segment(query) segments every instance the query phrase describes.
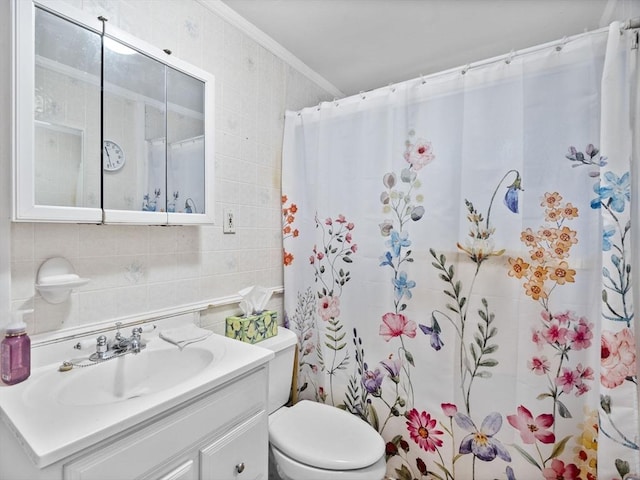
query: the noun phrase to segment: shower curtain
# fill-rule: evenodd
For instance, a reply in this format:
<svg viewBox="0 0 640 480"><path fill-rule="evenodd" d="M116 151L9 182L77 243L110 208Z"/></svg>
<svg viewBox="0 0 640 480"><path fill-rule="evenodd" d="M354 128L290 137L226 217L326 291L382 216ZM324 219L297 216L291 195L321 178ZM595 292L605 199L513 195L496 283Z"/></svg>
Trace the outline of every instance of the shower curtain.
<svg viewBox="0 0 640 480"><path fill-rule="evenodd" d="M601 30L469 66L286 114L283 159L283 219L286 325L298 334L297 387L298 397L331 404L357 415L381 433L386 443L387 476L399 479L640 479L636 333L633 275L637 270L637 193L638 127L633 121L638 105L635 34L613 23L609 32Z"/></svg>

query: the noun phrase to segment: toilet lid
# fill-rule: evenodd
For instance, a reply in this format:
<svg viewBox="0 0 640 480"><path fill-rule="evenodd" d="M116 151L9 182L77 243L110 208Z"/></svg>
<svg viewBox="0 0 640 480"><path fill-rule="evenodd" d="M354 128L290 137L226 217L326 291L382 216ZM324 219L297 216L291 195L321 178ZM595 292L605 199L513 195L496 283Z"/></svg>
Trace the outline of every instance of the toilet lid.
<svg viewBox="0 0 640 480"><path fill-rule="evenodd" d="M331 470L352 470L370 466L383 456L385 449L384 439L371 426L358 417L338 408L315 402L304 400L291 407L282 409L269 425L269 436L271 444L286 455L299 462L319 468Z"/></svg>

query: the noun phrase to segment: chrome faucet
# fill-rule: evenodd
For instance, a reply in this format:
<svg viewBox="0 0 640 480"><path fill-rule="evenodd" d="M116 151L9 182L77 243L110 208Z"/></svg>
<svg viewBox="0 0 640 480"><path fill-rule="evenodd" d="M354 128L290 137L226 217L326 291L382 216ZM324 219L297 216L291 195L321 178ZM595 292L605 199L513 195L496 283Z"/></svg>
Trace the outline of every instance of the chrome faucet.
<svg viewBox="0 0 640 480"><path fill-rule="evenodd" d="M116 323L117 331L113 340L108 341L106 335L100 335L96 340L96 351L88 357L90 360L96 362L107 360L114 357L123 355L128 353L132 353L136 354L146 347L146 344L141 337L142 331L142 327L133 327L131 336L127 338L120 333L120 322Z"/></svg>

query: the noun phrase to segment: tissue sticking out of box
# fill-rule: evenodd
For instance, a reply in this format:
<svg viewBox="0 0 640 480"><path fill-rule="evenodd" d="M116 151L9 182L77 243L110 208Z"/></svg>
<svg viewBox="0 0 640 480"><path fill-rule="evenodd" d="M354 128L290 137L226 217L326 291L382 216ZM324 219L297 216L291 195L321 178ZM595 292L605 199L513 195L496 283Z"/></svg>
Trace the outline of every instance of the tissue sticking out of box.
<svg viewBox="0 0 640 480"><path fill-rule="evenodd" d="M259 286L251 286L241 290L238 292L242 299L239 304L239 306L242 311L244 316L246 317L259 314L264 311L268 302L273 294L272 290Z"/></svg>

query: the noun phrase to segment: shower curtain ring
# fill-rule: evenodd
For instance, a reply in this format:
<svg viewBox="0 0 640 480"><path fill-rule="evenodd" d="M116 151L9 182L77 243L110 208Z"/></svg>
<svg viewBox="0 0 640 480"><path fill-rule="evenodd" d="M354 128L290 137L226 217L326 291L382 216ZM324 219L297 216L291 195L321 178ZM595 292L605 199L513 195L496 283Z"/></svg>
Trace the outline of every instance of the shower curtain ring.
<svg viewBox="0 0 640 480"><path fill-rule="evenodd" d="M364 91L360 91L359 94L362 100L363 98L363 100L366 99L366 95L365 95Z"/></svg>
<svg viewBox="0 0 640 480"><path fill-rule="evenodd" d="M468 64L462 69L461 74L464 75L468 72L470 68L470 64Z"/></svg>
<svg viewBox="0 0 640 480"><path fill-rule="evenodd" d="M556 51L561 51L567 43L568 41L568 37L566 36L564 36L562 40L561 39L560 44L555 47Z"/></svg>
<svg viewBox="0 0 640 480"><path fill-rule="evenodd" d="M505 60L505 62L508 66L511 63L515 54L515 51L512 49Z"/></svg>

